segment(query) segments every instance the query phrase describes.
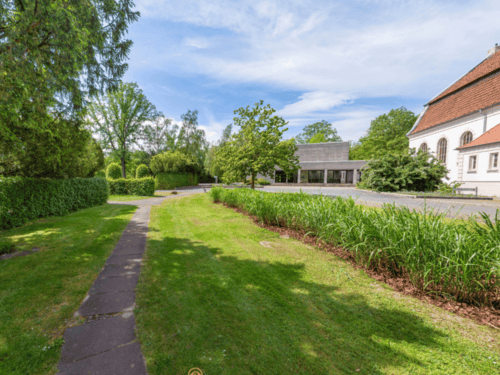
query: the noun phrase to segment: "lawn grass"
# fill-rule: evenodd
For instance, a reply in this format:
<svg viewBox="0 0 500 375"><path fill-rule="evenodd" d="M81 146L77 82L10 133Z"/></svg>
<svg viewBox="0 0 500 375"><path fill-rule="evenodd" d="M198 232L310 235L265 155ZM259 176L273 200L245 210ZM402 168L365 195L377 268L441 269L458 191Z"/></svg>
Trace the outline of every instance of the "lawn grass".
<svg viewBox="0 0 500 375"><path fill-rule="evenodd" d="M171 195L171 192L155 192L155 196L147 196L127 195L110 195L108 199L108 201L133 201L146 199L158 197L162 197Z"/></svg>
<svg viewBox="0 0 500 375"><path fill-rule="evenodd" d="M73 315L78 308L131 218L136 206L106 205L85 209L65 216L39 220L16 229L0 232L0 242L8 241L16 245L18 250L29 250L36 246L39 251L26 256L0 260L0 374L56 374L60 354L64 329L70 325L79 323L83 318L74 319Z"/></svg>
<svg viewBox="0 0 500 375"><path fill-rule="evenodd" d="M500 361L500 333L410 297L403 296L332 255L291 239L285 239L254 224L251 219L222 206L212 204L207 195L198 194L181 199L164 201L160 207L152 207L146 258L138 286L136 316L138 335L150 374L187 374L192 367L200 367L204 374L319 374L357 373L382 374L498 374Z"/></svg>

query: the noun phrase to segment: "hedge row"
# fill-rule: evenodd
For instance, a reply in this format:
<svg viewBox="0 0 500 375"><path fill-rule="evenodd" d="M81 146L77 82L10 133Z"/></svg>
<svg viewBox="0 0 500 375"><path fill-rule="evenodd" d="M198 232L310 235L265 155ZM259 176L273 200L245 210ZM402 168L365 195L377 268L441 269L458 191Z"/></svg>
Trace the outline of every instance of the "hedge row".
<svg viewBox="0 0 500 375"><path fill-rule="evenodd" d="M164 172L158 173L155 177L155 184L156 190L169 190L184 186L194 186L198 185L198 176L194 174L188 173L173 173Z"/></svg>
<svg viewBox="0 0 500 375"><path fill-rule="evenodd" d="M155 180L150 177L149 178L135 179L116 179L114 180L108 179L110 194L115 195L130 195L149 196L153 196L155 192Z"/></svg>
<svg viewBox="0 0 500 375"><path fill-rule="evenodd" d="M0 177L0 231L20 226L31 220L56 215L65 215L73 211L106 203L109 194L106 180L101 178L44 179L14 177L6 178Z"/></svg>

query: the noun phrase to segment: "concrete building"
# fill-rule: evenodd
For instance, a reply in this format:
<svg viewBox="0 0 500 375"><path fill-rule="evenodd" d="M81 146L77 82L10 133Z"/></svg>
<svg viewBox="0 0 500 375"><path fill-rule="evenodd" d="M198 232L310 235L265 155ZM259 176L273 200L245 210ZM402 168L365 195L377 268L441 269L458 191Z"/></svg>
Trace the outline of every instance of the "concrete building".
<svg viewBox="0 0 500 375"><path fill-rule="evenodd" d="M480 195L500 196L500 175L499 171L500 133L500 47L497 45L488 52L486 59L426 104L413 129L408 134L410 148L427 150L434 154L449 170L448 182L455 181L462 183L464 188L477 188Z"/></svg>
<svg viewBox="0 0 500 375"><path fill-rule="evenodd" d="M359 181L360 175L360 170L366 163L366 161L357 161L349 160L349 142L329 142L327 143L303 144L298 146L296 154L299 158L299 170L297 174L287 176L281 169L277 167L274 178L264 177L259 174L258 178L263 178L275 184L313 185L313 186L329 184L343 184L354 185Z"/></svg>

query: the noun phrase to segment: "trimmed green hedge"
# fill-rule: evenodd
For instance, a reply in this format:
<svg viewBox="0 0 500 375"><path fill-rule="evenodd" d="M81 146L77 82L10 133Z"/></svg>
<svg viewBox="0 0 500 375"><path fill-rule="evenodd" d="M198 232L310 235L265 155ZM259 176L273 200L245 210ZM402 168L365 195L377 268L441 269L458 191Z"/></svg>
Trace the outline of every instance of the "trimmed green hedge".
<svg viewBox="0 0 500 375"><path fill-rule="evenodd" d="M149 176L148 178L136 179L108 179L110 194L115 195L130 195L149 196L153 196L155 192L155 180Z"/></svg>
<svg viewBox="0 0 500 375"><path fill-rule="evenodd" d="M0 177L0 231L20 226L31 220L56 215L65 215L73 211L106 203L109 195L108 186L105 179L101 178L42 179L15 177L6 178Z"/></svg>
<svg viewBox="0 0 500 375"><path fill-rule="evenodd" d="M140 164L136 169L136 179L139 179L149 177L151 174L148 167L144 164Z"/></svg>
<svg viewBox="0 0 500 375"><path fill-rule="evenodd" d="M158 173L155 177L155 186L156 190L169 190L173 189L177 187L188 186L196 186L198 183L197 175L186 173L171 173L164 172Z"/></svg>
<svg viewBox="0 0 500 375"><path fill-rule="evenodd" d="M107 168L106 172L106 176L108 180L111 179L118 179L122 177L122 171L120 165L116 163L111 163Z"/></svg>

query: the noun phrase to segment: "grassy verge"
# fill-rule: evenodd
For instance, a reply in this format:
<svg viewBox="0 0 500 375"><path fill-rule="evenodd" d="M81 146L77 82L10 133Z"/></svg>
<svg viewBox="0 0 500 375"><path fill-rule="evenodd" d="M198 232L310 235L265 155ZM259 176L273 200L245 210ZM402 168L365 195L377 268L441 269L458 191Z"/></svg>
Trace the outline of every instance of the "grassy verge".
<svg viewBox="0 0 500 375"><path fill-rule="evenodd" d="M82 210L66 216L39 220L16 229L0 232L0 242L7 242L15 244L18 250L30 250L36 247L39 251L26 256L0 260L0 374L54 374L59 359L64 328L79 321L72 318L118 240L136 208L130 206L104 205Z"/></svg>
<svg viewBox="0 0 500 375"><path fill-rule="evenodd" d="M212 205L207 195L202 194L164 202L160 207L152 207L147 256L138 287L136 316L138 335L150 374L187 374L192 367L202 368L204 374L327 374L350 373L391 374L489 374L498 372L500 362L499 333L412 298L403 296L380 284L333 255L258 227L248 218L220 205Z"/></svg>
<svg viewBox="0 0 500 375"><path fill-rule="evenodd" d="M149 196L126 195L110 195L108 199L108 201L133 201L147 199L155 197L162 197L171 195L171 192L155 192L155 194L153 197Z"/></svg>

